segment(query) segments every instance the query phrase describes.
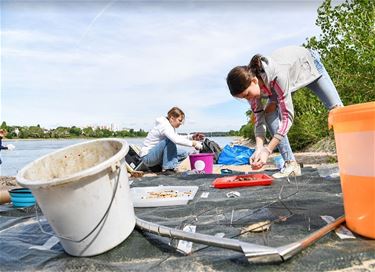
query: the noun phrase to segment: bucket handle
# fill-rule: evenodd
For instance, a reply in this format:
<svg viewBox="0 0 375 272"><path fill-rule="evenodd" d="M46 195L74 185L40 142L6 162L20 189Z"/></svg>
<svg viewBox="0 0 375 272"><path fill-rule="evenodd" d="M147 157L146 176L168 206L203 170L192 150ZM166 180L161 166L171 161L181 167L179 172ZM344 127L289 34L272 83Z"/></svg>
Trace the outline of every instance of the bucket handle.
<svg viewBox="0 0 375 272"><path fill-rule="evenodd" d="M104 214L100 220L94 228L86 235L82 238L78 240L73 239L68 237L58 235L44 230L41 224L38 212L38 206L37 202L35 207L36 218L37 222L42 233L49 235L58 237L60 239L66 240L72 242L79 243L86 239L87 238L97 229L108 214L110 210L117 191L120 177L121 171L120 163L117 163L111 166L113 172L114 170L115 172L114 167L117 168L118 172L117 178L113 194L109 205Z"/></svg>

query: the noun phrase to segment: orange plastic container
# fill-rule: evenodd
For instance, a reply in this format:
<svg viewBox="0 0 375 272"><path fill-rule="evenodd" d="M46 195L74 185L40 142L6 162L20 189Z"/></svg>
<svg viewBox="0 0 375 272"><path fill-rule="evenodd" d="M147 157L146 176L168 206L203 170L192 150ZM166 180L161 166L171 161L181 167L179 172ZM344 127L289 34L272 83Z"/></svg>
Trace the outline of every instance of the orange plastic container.
<svg viewBox="0 0 375 272"><path fill-rule="evenodd" d="M335 139L343 194L345 215L347 226L353 231L364 236L375 239L375 102L359 104L334 109L330 112L328 122L330 127L334 128Z"/></svg>

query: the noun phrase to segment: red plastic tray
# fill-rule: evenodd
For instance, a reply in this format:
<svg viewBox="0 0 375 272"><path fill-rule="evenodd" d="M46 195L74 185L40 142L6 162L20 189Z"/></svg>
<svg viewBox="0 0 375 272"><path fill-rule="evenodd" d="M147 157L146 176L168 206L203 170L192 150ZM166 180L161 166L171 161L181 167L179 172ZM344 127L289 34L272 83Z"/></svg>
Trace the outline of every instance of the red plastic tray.
<svg viewBox="0 0 375 272"><path fill-rule="evenodd" d="M273 178L265 174L258 173L260 174L250 174L242 175L230 176L222 177L215 179L213 183L211 184L216 188L231 188L235 187L252 186L260 186L271 185Z"/></svg>

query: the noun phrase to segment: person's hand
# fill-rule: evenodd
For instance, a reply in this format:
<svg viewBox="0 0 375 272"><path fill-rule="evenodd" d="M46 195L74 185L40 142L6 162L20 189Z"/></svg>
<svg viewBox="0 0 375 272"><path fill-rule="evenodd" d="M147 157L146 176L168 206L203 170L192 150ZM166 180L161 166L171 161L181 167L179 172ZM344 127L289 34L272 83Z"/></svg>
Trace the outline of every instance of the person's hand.
<svg viewBox="0 0 375 272"><path fill-rule="evenodd" d="M262 166L266 164L268 159L268 158L272 152L266 147L263 147L260 152L259 156L260 160L260 162L262 165Z"/></svg>
<svg viewBox="0 0 375 272"><path fill-rule="evenodd" d="M195 133L192 137L193 140L200 141L204 139L205 135L201 133Z"/></svg>
<svg viewBox="0 0 375 272"><path fill-rule="evenodd" d="M197 141L193 141L193 147L197 150L202 150L203 148L203 146L201 142Z"/></svg>
<svg viewBox="0 0 375 272"><path fill-rule="evenodd" d="M9 149L7 150L14 150L15 148L16 147L12 144L9 144L5 146Z"/></svg>
<svg viewBox="0 0 375 272"><path fill-rule="evenodd" d="M253 155L250 159L250 162L252 169L257 170L263 167L267 162L268 158L271 153L269 149L265 147L262 148L255 151Z"/></svg>
<svg viewBox="0 0 375 272"><path fill-rule="evenodd" d="M261 149L261 148L257 149L256 149L254 153L252 155L249 160L249 164L251 165L254 170L255 168L253 167L255 167L259 160L259 156Z"/></svg>

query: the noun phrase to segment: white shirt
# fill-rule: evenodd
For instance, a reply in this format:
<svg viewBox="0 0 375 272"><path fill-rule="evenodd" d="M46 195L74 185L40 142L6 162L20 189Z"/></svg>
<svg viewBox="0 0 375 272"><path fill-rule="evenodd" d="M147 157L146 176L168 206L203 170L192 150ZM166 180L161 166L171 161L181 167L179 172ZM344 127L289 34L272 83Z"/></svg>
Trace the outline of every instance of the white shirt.
<svg viewBox="0 0 375 272"><path fill-rule="evenodd" d="M190 137L189 135L185 136L180 135L176 133L175 128L172 126L167 118L162 116L157 118L155 122L155 126L148 134L142 145L141 152L140 156L142 157L148 154L151 149L155 146L161 141L167 138L176 144L186 146L193 146L193 142L189 139Z"/></svg>

